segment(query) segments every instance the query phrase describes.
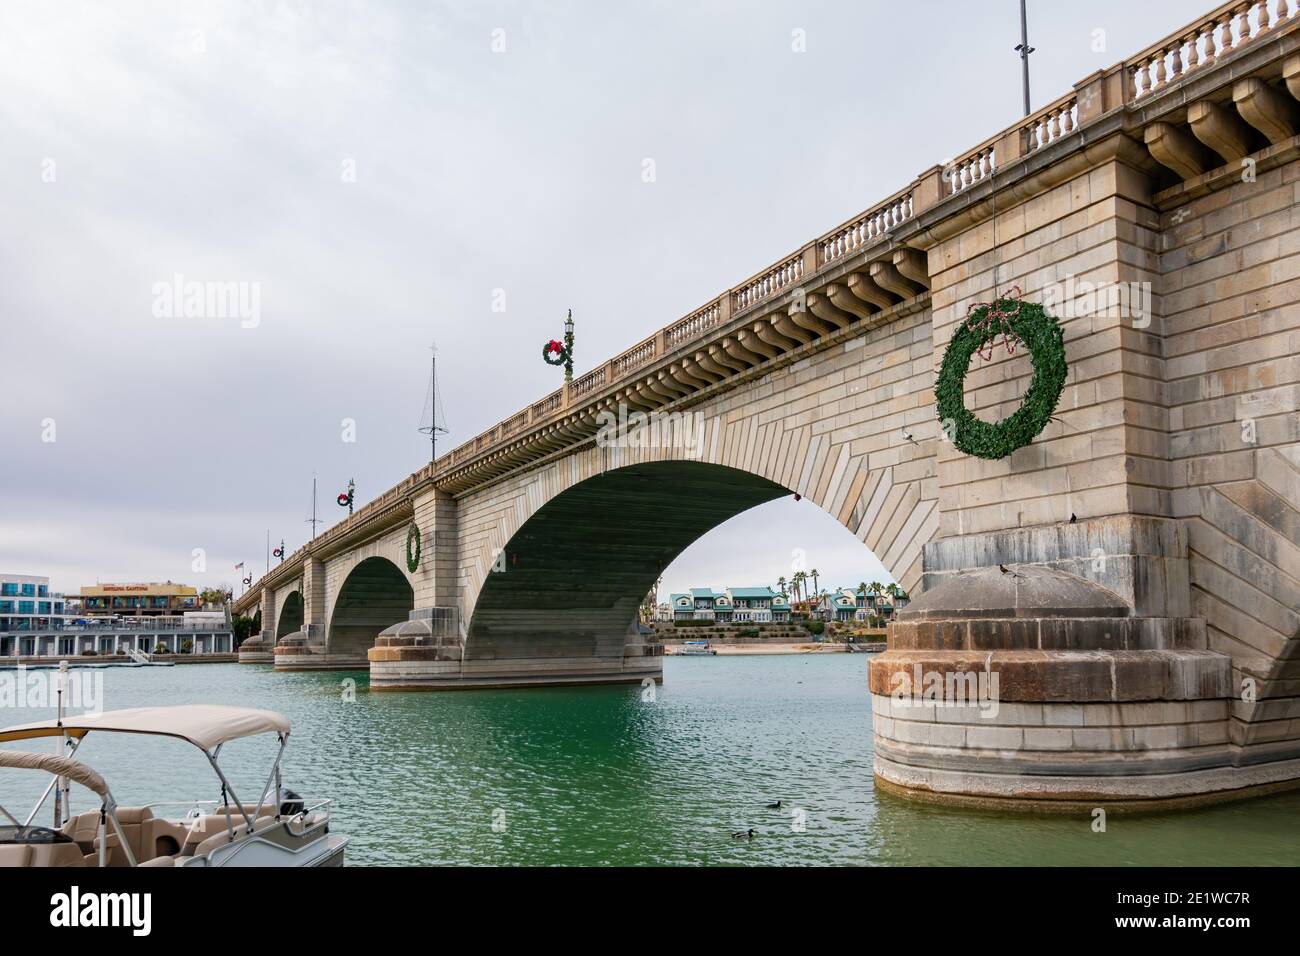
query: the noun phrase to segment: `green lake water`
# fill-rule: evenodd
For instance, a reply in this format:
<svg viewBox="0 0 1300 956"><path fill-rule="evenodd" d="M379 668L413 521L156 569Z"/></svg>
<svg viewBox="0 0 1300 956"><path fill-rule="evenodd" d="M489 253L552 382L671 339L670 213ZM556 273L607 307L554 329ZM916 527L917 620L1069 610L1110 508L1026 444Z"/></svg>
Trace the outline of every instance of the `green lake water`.
<svg viewBox="0 0 1300 956"><path fill-rule="evenodd" d="M1293 865L1300 861L1300 792L1195 811L1138 817L1111 816L1105 833L1093 833L1091 816L1039 817L922 807L876 791L873 783L871 717L866 687L867 655L665 658L665 681L648 701L640 686L439 693L368 693L365 673L275 674L270 667L218 664L103 671L105 708L207 702L272 708L293 721L284 782L304 795L334 798L334 830L349 835L348 864L709 865L917 864L922 865ZM181 741L92 735L78 755L106 777L120 803L127 805L171 799L217 799L219 787L201 754ZM274 751L273 739L229 744L221 759L242 799L255 801ZM48 778L32 772L1 771L0 802L22 815ZM51 717L52 711L15 708L0 711L3 725ZM74 809L91 809L93 797L74 786ZM753 827L754 840L734 841L731 832ZM765 809L780 798L783 810Z"/></svg>

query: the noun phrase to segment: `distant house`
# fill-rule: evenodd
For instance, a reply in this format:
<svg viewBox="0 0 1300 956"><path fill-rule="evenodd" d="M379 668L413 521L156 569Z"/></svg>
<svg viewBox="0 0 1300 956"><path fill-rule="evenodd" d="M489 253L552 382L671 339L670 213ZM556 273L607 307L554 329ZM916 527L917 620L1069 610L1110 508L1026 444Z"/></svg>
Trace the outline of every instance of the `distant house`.
<svg viewBox="0 0 1300 956"><path fill-rule="evenodd" d="M731 587L716 592L709 588L692 588L688 593L671 594L672 620L708 620L720 623L762 623L790 621L789 601L766 586L760 587Z"/></svg>
<svg viewBox="0 0 1300 956"><path fill-rule="evenodd" d="M909 600L907 593L899 590L896 596L883 591L878 595L870 591L863 593L851 588L838 588L823 596L813 610L814 616L826 621L855 622L866 622L874 616L886 621L892 619L896 610L906 606Z"/></svg>

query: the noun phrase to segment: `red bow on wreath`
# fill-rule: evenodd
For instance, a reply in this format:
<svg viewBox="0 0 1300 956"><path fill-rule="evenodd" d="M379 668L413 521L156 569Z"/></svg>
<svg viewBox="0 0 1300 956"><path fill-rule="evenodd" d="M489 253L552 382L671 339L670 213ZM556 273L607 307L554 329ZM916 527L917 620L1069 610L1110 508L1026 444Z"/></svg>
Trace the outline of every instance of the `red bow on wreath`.
<svg viewBox="0 0 1300 956"><path fill-rule="evenodd" d="M1002 334L1002 341L1007 350L1008 355L1014 355L1015 345L1019 338L1011 327L1009 320L1019 314L1021 305L1021 290L1019 286L1015 286L1006 292L1003 298L992 302L974 303L968 307L967 323L971 330L987 334L986 342L978 347L977 352L985 362L992 359L998 333ZM1014 302L1014 308L1003 309L999 307L1001 302ZM973 314L981 308L987 310L981 318L973 318Z"/></svg>
<svg viewBox="0 0 1300 956"><path fill-rule="evenodd" d="M547 351L549 352L558 354L563 352L564 348L563 344L558 340L550 340L547 345Z"/></svg>

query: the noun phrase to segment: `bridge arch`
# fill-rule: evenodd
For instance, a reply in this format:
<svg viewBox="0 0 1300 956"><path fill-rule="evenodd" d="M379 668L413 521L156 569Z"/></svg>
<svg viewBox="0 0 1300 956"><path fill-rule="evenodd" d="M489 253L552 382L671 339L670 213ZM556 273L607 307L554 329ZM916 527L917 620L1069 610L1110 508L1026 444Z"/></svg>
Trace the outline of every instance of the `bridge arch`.
<svg viewBox="0 0 1300 956"><path fill-rule="evenodd" d="M280 603L278 618L275 627L275 636L276 640L297 632L302 629L304 621L304 601L301 591L293 590L286 595Z"/></svg>
<svg viewBox="0 0 1300 956"><path fill-rule="evenodd" d="M920 591L920 550L938 528L937 501L925 493L934 460L921 456L907 469L892 464L872 471L868 454L853 456L848 447L799 436L748 436L756 451L751 458L718 448L727 432L717 420L701 424L693 448L590 447L564 462L498 488L492 502L464 502L462 542L478 549L463 556L462 608L465 661L546 656L610 658L623 655L626 638L635 633L638 604L655 580L684 549L721 523L760 504L796 493L832 515L870 549L907 591ZM708 440L712 429L721 441Z"/></svg>
<svg viewBox="0 0 1300 956"><path fill-rule="evenodd" d="M771 497L796 493L832 516L868 547L906 591L918 594L922 588L922 549L940 530L938 458L942 457L933 404L933 351L929 310L922 308L898 314L851 340L756 376L727 391L711 392L646 416L631 394L607 399L590 413L593 439L535 467L480 484L456 499L459 619L468 659L486 621L473 621L496 557L548 502L586 482L618 470L665 463L732 469L744 494L751 494L753 478L764 480ZM677 480L673 471L658 471L640 483L645 486ZM624 501L636 498L630 481L616 493ZM760 502L738 498L732 516ZM696 537L715 526L700 524Z"/></svg>
<svg viewBox="0 0 1300 956"><path fill-rule="evenodd" d="M406 574L392 561L385 557L372 556L359 561L349 570L340 587L330 614L326 638L326 653L332 655L356 655L363 659L381 631L395 623L406 620L414 606L414 591Z"/></svg>

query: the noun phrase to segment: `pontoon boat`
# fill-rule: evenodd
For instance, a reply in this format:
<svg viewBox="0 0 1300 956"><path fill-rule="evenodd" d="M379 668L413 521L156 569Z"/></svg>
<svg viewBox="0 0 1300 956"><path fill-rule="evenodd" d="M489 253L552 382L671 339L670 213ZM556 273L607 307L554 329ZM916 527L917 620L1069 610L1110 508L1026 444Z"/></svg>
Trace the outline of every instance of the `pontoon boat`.
<svg viewBox="0 0 1300 956"><path fill-rule="evenodd" d="M330 833L328 799L308 807L303 799L281 785L281 763L290 732L288 720L277 712L209 704L118 710L20 725L0 730L0 744L42 738L61 738L58 753L0 749L0 768L41 770L55 777L22 823L0 804L0 866L240 866L300 867L342 865L347 837ZM189 742L205 754L221 785L221 800L119 807L102 775L73 756L91 732L169 736ZM256 805L241 804L218 762L221 748L229 741L264 733L276 733L280 746ZM75 782L99 796L100 808L72 816L68 803L70 782ZM53 792L53 828L32 823ZM154 816L154 807L190 807L179 820Z"/></svg>

